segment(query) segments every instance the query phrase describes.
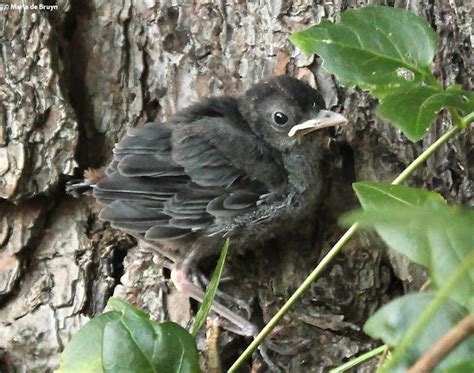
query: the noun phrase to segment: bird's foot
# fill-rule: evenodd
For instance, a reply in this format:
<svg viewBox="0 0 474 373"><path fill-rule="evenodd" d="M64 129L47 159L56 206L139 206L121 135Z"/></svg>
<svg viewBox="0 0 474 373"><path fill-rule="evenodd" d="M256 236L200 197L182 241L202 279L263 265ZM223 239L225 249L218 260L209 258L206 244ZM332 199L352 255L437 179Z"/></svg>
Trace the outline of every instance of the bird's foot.
<svg viewBox="0 0 474 373"><path fill-rule="evenodd" d="M277 325L269 334L264 342L269 350L275 352L280 355L289 356L294 355L300 352L304 349L307 348L311 341L308 339L300 338L296 341L294 338L288 339L287 337L285 342L276 343L271 340L276 337L280 337L279 340L281 341L285 340L282 335L288 332L293 327L289 325Z"/></svg>
<svg viewBox="0 0 474 373"><path fill-rule="evenodd" d="M216 295L217 298L235 305L246 312L247 318L250 318L252 314L252 308L249 302L231 295L227 293L217 290ZM198 275L198 280L201 285L205 288L209 285L209 281L205 275L199 272ZM223 282L221 279L221 283Z"/></svg>
<svg viewBox="0 0 474 373"><path fill-rule="evenodd" d="M289 356L294 355L300 352L305 349L309 346L311 341L308 339L300 339L299 341L295 341L289 342L284 345L277 344L268 339L263 343L267 350L272 351L280 355Z"/></svg>
<svg viewBox="0 0 474 373"><path fill-rule="evenodd" d="M284 345L276 344L268 338L263 341L263 343L257 348L261 358L271 372L280 372L282 371L278 365L273 361L271 356L273 352L274 353L285 356L293 356L301 352L301 351L309 346L311 341L307 339L302 339L297 342L293 341Z"/></svg>
<svg viewBox="0 0 474 373"><path fill-rule="evenodd" d="M66 182L66 185L65 190L67 194L72 196L76 198L78 198L83 195L91 195L92 193L92 187L90 183L81 179L74 179Z"/></svg>
<svg viewBox="0 0 474 373"><path fill-rule="evenodd" d="M214 300L211 310L229 322L232 325L224 324L223 325L226 329L240 335L250 337L255 336L258 331L258 327L219 302ZM205 295L203 289L188 278L188 272L177 264L171 272L171 279L177 290L202 303Z"/></svg>

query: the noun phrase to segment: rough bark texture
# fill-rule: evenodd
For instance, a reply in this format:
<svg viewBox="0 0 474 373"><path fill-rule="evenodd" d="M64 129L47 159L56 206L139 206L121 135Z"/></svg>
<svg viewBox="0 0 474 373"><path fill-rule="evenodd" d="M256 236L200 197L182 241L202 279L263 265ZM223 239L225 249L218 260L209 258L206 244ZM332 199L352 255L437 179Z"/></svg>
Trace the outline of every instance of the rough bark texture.
<svg viewBox="0 0 474 373"><path fill-rule="evenodd" d="M128 128L155 120L165 120L176 110L203 96L239 93L261 78L285 72L309 81L321 89L329 106L340 106L353 124L328 138L327 186L324 199L315 215L317 223L265 244L260 250L243 256L231 256L227 265L228 274L239 280L226 283L227 289L252 302L254 321L261 323L268 320L343 232L337 224L338 215L356 205L350 184L356 180L391 180L419 153L450 126L450 118L444 114L424 139L413 145L393 127L372 115L376 102L362 91L341 88L331 77L319 70L319 59L301 55L288 41L289 34L326 18L335 19L346 7L368 3L386 4L406 8L426 18L436 30L440 43L434 67L438 79L445 84L461 83L467 90L473 88L471 1L335 1L317 6L312 0L268 1L75 0L42 2L59 6L54 11L11 10L0 13L0 371L50 372L58 366L59 353L73 333L94 314L102 311L109 296L115 294L146 310L157 320L170 317L184 324L192 317L192 304L170 288L166 272L155 262L153 254L136 246L133 241L96 220L96 211L87 199L76 200L64 195L64 178L89 167L103 166L109 158L114 144ZM360 331L364 321L380 305L404 291L418 288L424 282L423 271L385 249L375 235L362 233L352 240L284 321L282 330L273 339L276 344L294 346L297 341L307 340L311 343L288 356L275 354L272 359L288 371L324 371L375 345ZM442 193L451 202L473 204L474 151L472 130L445 145L408 183ZM225 332L221 337L223 366L232 361L249 341ZM370 365L358 370L371 371Z"/></svg>

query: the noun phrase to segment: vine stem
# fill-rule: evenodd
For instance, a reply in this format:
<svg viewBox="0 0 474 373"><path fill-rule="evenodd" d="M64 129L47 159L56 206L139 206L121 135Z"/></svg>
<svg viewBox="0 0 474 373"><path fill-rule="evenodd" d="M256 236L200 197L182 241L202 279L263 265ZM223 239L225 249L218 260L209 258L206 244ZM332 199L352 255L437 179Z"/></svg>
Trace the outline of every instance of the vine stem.
<svg viewBox="0 0 474 373"><path fill-rule="evenodd" d="M462 128L455 126L450 129L429 147L418 157L412 162L395 178L391 184L395 185L399 185L404 181L422 164L434 153L444 144L460 132Z"/></svg>
<svg viewBox="0 0 474 373"><path fill-rule="evenodd" d="M470 113L464 117L461 118L461 127L465 128L466 127L474 122L474 112L472 112Z"/></svg>
<svg viewBox="0 0 474 373"><path fill-rule="evenodd" d="M263 342L268 335L276 326L281 319L319 276L327 266L354 234L358 228L358 223L356 222L349 228L323 258L313 271L309 275L287 301L271 319L254 339L250 345L245 350L227 371L230 373L236 372L237 368L240 367ZM404 181L422 164L435 152L444 144L459 133L463 129L458 126L454 126L431 145L412 162L395 178L391 184L396 185L400 184ZM469 115L463 118L467 119Z"/></svg>
<svg viewBox="0 0 474 373"><path fill-rule="evenodd" d="M406 333L394 351L390 360L386 364L382 365L379 371L381 373L386 373L390 371L402 360L406 353L406 351L425 328L439 309L445 302L454 289L464 277L466 277L474 264L474 249L463 260L461 265L436 294L436 295L426 308Z"/></svg>
<svg viewBox="0 0 474 373"><path fill-rule="evenodd" d="M389 347L387 346L389 345L382 345L359 356L351 360L346 363L335 368L329 371L329 373L341 373L355 366L373 358L374 357L383 353L387 351Z"/></svg>

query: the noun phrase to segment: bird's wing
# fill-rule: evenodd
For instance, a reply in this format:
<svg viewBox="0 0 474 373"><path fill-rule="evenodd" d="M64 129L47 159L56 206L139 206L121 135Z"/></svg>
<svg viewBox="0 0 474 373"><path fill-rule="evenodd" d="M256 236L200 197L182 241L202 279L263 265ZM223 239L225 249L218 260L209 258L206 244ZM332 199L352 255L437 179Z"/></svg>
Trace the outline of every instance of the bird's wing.
<svg viewBox="0 0 474 373"><path fill-rule="evenodd" d="M144 234L145 238L152 240L181 238L196 231L204 229L255 208L261 196L269 193L269 188L264 181L249 176L245 165L250 161L244 157L236 157L230 146L241 147L246 134L225 118L203 117L191 123L158 124L150 123L139 129L133 129L114 147L114 157L107 170L107 176L96 184L93 195L105 206L100 213L100 218L111 222L114 227ZM255 144L246 152L248 157L255 148Z"/></svg>

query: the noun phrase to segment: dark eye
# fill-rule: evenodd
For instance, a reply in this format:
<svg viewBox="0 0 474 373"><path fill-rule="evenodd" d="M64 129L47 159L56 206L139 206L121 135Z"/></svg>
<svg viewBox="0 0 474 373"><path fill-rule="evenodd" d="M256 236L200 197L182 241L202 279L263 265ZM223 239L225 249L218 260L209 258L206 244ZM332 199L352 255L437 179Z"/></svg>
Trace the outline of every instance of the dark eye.
<svg viewBox="0 0 474 373"><path fill-rule="evenodd" d="M276 124L281 125L285 125L288 121L288 116L285 114L281 112L275 112L273 116L273 119Z"/></svg>

